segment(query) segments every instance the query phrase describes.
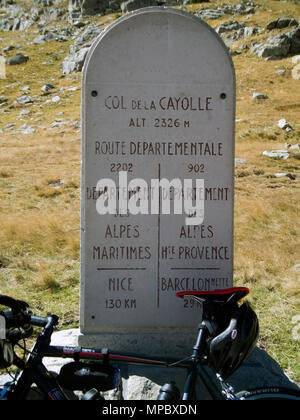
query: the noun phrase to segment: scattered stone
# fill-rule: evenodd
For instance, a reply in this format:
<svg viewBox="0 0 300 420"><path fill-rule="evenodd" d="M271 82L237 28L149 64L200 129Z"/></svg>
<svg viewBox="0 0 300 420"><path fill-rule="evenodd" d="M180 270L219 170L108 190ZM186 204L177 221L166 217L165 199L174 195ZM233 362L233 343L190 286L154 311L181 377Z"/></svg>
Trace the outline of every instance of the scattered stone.
<svg viewBox="0 0 300 420"><path fill-rule="evenodd" d="M10 65L17 65L25 63L29 60L29 57L21 53L19 53L15 56L7 60L7 63Z"/></svg>
<svg viewBox="0 0 300 420"><path fill-rule="evenodd" d="M47 93L52 90L57 88L51 84L45 84L41 89L42 92Z"/></svg>
<svg viewBox="0 0 300 420"><path fill-rule="evenodd" d="M8 98L4 96L0 96L0 106L5 105L7 104L8 100Z"/></svg>
<svg viewBox="0 0 300 420"><path fill-rule="evenodd" d="M50 129L54 128L61 127L67 124L66 122L62 121L60 122L56 121L54 122L50 125Z"/></svg>
<svg viewBox="0 0 300 420"><path fill-rule="evenodd" d="M14 128L16 125L15 123L10 123L6 125L5 128L8 129Z"/></svg>
<svg viewBox="0 0 300 420"><path fill-rule="evenodd" d="M293 18L279 18L279 19L272 21L267 25L266 29L268 30L281 29L294 26L298 27L299 25L297 20Z"/></svg>
<svg viewBox="0 0 300 420"><path fill-rule="evenodd" d="M31 111L27 109L23 109L25 110L21 110L19 114L19 116L23 116L28 115L32 112Z"/></svg>
<svg viewBox="0 0 300 420"><path fill-rule="evenodd" d="M10 46L12 45L5 47L1 50L5 53L11 51L15 49L15 46Z"/></svg>
<svg viewBox="0 0 300 420"><path fill-rule="evenodd" d="M288 132L292 130L292 128L290 124L284 119L280 119L278 122L278 127L287 131Z"/></svg>
<svg viewBox="0 0 300 420"><path fill-rule="evenodd" d="M275 71L275 75L276 74L282 75L286 73L286 69L279 69Z"/></svg>
<svg viewBox="0 0 300 420"><path fill-rule="evenodd" d="M67 88L66 90L72 92L74 92L78 90L78 87L74 86L74 87Z"/></svg>
<svg viewBox="0 0 300 420"><path fill-rule="evenodd" d="M53 29L43 29L42 33L36 37L33 41L33 43L37 45L46 43L47 42L55 41L60 42L65 42L69 41L74 38L78 32L77 28L69 27L65 27L67 28Z"/></svg>
<svg viewBox="0 0 300 420"><path fill-rule="evenodd" d="M300 150L300 144L296 145L286 144L286 148L290 150Z"/></svg>
<svg viewBox="0 0 300 420"><path fill-rule="evenodd" d="M282 159L285 160L289 158L289 152L285 150L279 150L275 151L264 151L263 154L265 156L272 158Z"/></svg>
<svg viewBox="0 0 300 420"><path fill-rule="evenodd" d="M62 70L63 74L69 74L81 71L83 67L84 63L86 57L90 47L84 47L77 52L73 54L69 54L62 64Z"/></svg>
<svg viewBox="0 0 300 420"><path fill-rule="evenodd" d="M260 100L264 100L269 98L268 95L260 93L253 93L253 99Z"/></svg>
<svg viewBox="0 0 300 420"><path fill-rule="evenodd" d="M287 177L292 180L295 180L296 178L296 176L289 173L276 173L273 175L277 178Z"/></svg>
<svg viewBox="0 0 300 420"><path fill-rule="evenodd" d="M289 53L293 55L300 54L300 28L298 28L292 31L288 34L291 41L291 45Z"/></svg>
<svg viewBox="0 0 300 420"><path fill-rule="evenodd" d="M137 9L144 8L142 7L156 6L158 5L158 1L156 0L128 0L120 4L121 10L124 14L125 13L133 11Z"/></svg>
<svg viewBox="0 0 300 420"><path fill-rule="evenodd" d="M80 36L76 38L76 39L73 45L71 45L69 55L65 59L62 64L62 70L63 74L69 74L79 72L82 70L86 56L91 45L93 40L103 31L102 24L92 25L88 26Z"/></svg>
<svg viewBox="0 0 300 420"><path fill-rule="evenodd" d="M244 159L239 158L235 158L235 164L244 164L248 162Z"/></svg>
<svg viewBox="0 0 300 420"><path fill-rule="evenodd" d="M223 11L220 9L205 9L207 10L202 10L196 13L196 16L201 17L199 18L210 20L215 20L224 17L225 15L224 11Z"/></svg>
<svg viewBox="0 0 300 420"><path fill-rule="evenodd" d="M23 126L19 128L19 132L26 135L35 133L37 131L34 128L30 127L28 127L25 123Z"/></svg>
<svg viewBox="0 0 300 420"><path fill-rule="evenodd" d="M300 263L298 264L297 264L291 268L291 270L296 272L300 272Z"/></svg>
<svg viewBox="0 0 300 420"><path fill-rule="evenodd" d="M78 52L84 44L88 42L91 44L91 40L92 42L103 30L101 23L96 25L89 25L75 40L74 44L70 49L70 53Z"/></svg>
<svg viewBox="0 0 300 420"><path fill-rule="evenodd" d="M62 185L66 184L66 181L63 179L57 179L59 180L52 181L47 184L52 187L57 188Z"/></svg>
<svg viewBox="0 0 300 420"><path fill-rule="evenodd" d="M58 96L55 96L50 100L54 103L58 102L62 99Z"/></svg>
<svg viewBox="0 0 300 420"><path fill-rule="evenodd" d="M106 8L109 4L108 0L70 0L69 3L68 9L70 14L77 19L81 17L83 15L92 15L104 13Z"/></svg>
<svg viewBox="0 0 300 420"><path fill-rule="evenodd" d="M28 104L33 103L33 100L27 95L22 95L21 97L17 98L17 102L22 105L24 105Z"/></svg>
<svg viewBox="0 0 300 420"><path fill-rule="evenodd" d="M284 57L288 54L290 47L290 41L287 35L285 34L281 34L274 37L269 37L266 44L259 44L255 46L251 49L251 52L256 52L257 54L260 58L273 57Z"/></svg>
<svg viewBox="0 0 300 420"><path fill-rule="evenodd" d="M73 27L74 26L77 28L81 28L87 25L88 22L86 21L76 21L73 23Z"/></svg>
<svg viewBox="0 0 300 420"><path fill-rule="evenodd" d="M243 15L254 14L255 12L255 7L251 5L250 6L243 4L240 4L236 5L226 5L222 7L218 7L217 9L206 9L196 12L196 15L202 18L203 19L218 19L223 17L226 15Z"/></svg>
<svg viewBox="0 0 300 420"><path fill-rule="evenodd" d="M140 376L132 375L128 379L124 380L124 387L127 391L126 400L139 400L143 399L150 400L156 400L160 390L161 386L152 381L148 378Z"/></svg>
<svg viewBox="0 0 300 420"><path fill-rule="evenodd" d="M216 31L220 36L222 33L229 32L240 29L245 27L247 25L244 23L242 23L235 21L236 22L230 21L223 23L221 26L216 29Z"/></svg>
<svg viewBox="0 0 300 420"><path fill-rule="evenodd" d="M0 18L0 31L8 32L8 31L12 30L13 26L13 24L11 20L6 18Z"/></svg>
<svg viewBox="0 0 300 420"><path fill-rule="evenodd" d="M255 54L257 54L260 58L273 59L280 59L291 55L300 54L300 27L288 33L284 33L274 36L268 38L265 43L260 43L256 44L252 47L250 51Z"/></svg>

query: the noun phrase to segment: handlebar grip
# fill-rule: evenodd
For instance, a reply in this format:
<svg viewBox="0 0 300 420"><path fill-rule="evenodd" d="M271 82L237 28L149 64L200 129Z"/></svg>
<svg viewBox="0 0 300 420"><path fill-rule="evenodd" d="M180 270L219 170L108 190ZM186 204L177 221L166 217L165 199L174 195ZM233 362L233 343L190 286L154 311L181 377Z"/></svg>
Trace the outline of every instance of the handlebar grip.
<svg viewBox="0 0 300 420"><path fill-rule="evenodd" d="M17 300L8 296L4 295L0 295L0 305L3 305L8 307L12 309L14 311L12 312L17 312L26 310L29 306L26 302L19 300Z"/></svg>

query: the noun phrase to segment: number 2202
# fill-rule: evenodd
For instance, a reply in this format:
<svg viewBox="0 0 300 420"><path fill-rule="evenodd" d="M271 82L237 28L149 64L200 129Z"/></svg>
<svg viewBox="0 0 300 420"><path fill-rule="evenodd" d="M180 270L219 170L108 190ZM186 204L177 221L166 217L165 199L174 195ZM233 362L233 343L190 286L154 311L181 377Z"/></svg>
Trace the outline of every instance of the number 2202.
<svg viewBox="0 0 300 420"><path fill-rule="evenodd" d="M117 172L124 171L132 173L133 168L133 164L131 163L112 163L110 166L111 173L112 172Z"/></svg>

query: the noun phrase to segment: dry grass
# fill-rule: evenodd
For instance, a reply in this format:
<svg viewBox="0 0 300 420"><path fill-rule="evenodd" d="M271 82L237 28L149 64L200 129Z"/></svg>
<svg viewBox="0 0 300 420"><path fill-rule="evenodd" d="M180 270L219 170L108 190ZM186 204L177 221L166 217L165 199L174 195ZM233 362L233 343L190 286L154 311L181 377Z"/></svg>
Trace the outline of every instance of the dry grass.
<svg viewBox="0 0 300 420"><path fill-rule="evenodd" d="M80 96L81 74L61 77L61 62L68 52L70 43L51 42L38 47L28 43L36 36L31 29L25 33L1 33L0 49L8 45L23 45L21 51L32 58L24 65L7 67L7 79L0 81L0 96L8 96L8 106L0 108L9 110L8 114L0 114L0 128L15 122L17 128L26 123L37 130L33 135L12 134L6 128L0 138L0 290L30 302L35 310L43 312L54 311L60 315L62 326L77 325L78 319L79 268L80 148L80 128ZM299 153L285 161L271 159L261 155L264 150L282 149L286 143L298 144L300 131L299 118L300 102L299 91L300 81L292 78L291 71L294 65L290 58L267 62L247 53L234 57L237 79L236 156L246 159L246 163L236 167L235 228L235 284L248 286L253 290L251 299L260 317L261 329L261 346L267 349L296 380L300 383L299 342L292 339L292 318L299 313L299 271L292 269L300 263L299 250L300 223L299 218ZM269 21L281 16L284 4L284 16L300 17L299 3L256 0L261 6L260 12L250 17L246 24L265 27ZM21 88L30 85L30 94L36 103L25 107L31 114L20 117L20 111L24 108L15 101L22 93ZM295 129L287 134L277 127L277 121L284 117ZM217 0L211 2L191 5L188 9L210 8L225 2ZM46 83L53 83L57 89L46 96L41 96L41 87ZM268 94L270 99L260 102L251 99L254 91ZM276 172L290 172L297 176L296 180L273 177ZM249 47L252 41L267 38L267 33L248 40L236 42L235 49L245 42ZM58 95L63 99L57 104L44 104L52 95ZM68 124L50 128L59 115ZM231 17L207 22L215 28ZM274 72L279 69L287 70L282 76ZM77 91L69 92L69 87L78 87ZM100 20L94 17L86 19L92 22ZM241 15L233 20L245 21Z"/></svg>

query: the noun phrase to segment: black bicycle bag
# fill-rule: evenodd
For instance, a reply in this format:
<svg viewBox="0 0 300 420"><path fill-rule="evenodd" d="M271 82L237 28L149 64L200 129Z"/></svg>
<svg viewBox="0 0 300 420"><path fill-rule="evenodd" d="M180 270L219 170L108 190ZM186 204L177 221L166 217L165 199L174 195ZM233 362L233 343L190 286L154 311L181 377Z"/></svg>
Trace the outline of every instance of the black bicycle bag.
<svg viewBox="0 0 300 420"><path fill-rule="evenodd" d="M99 364L95 364L78 362L71 362L62 367L58 376L57 380L61 387L70 390L84 391L93 388L99 391L107 391L115 388L119 385L120 371L112 366L107 366Z"/></svg>

